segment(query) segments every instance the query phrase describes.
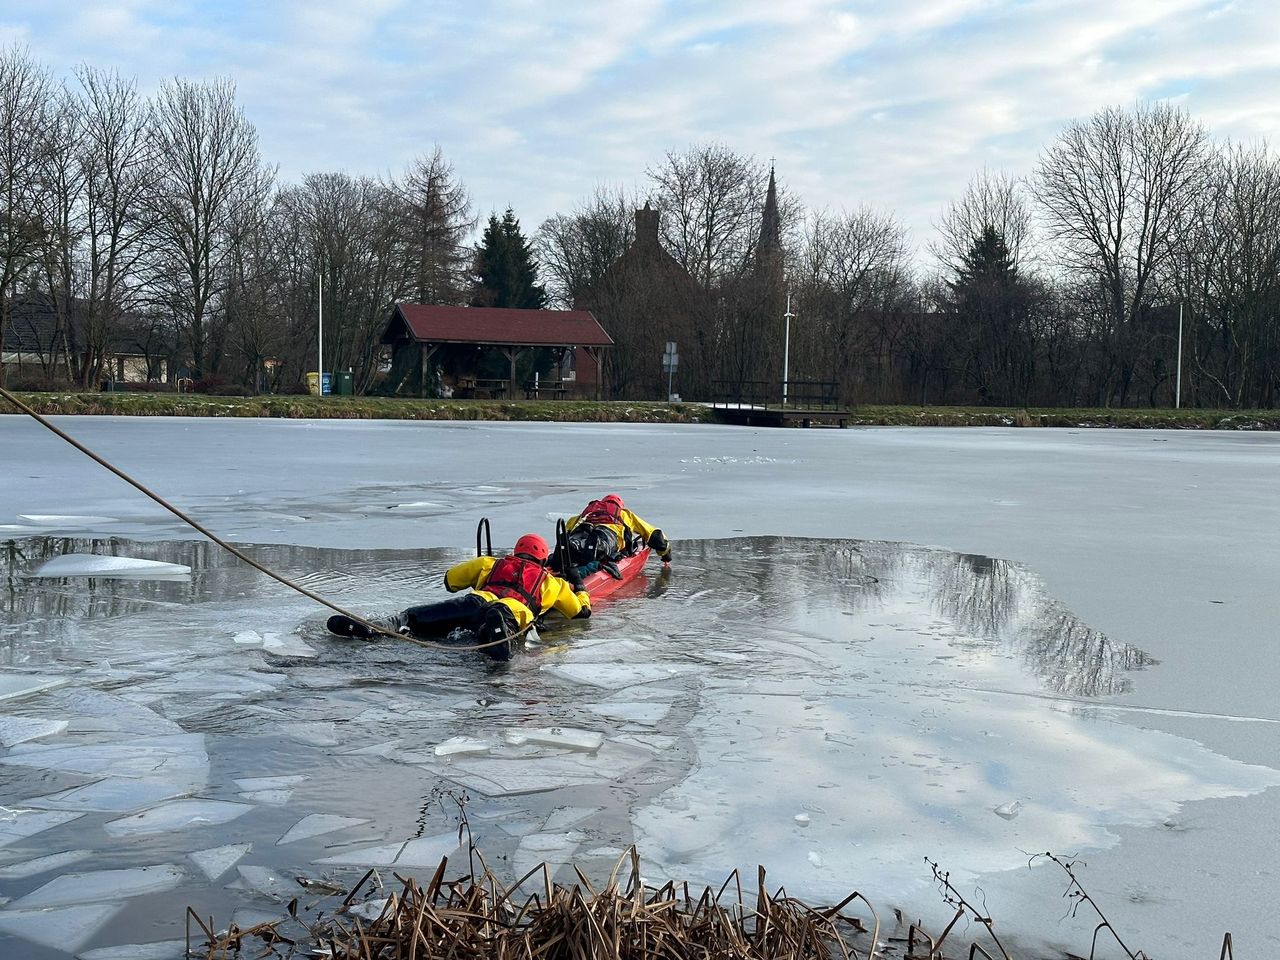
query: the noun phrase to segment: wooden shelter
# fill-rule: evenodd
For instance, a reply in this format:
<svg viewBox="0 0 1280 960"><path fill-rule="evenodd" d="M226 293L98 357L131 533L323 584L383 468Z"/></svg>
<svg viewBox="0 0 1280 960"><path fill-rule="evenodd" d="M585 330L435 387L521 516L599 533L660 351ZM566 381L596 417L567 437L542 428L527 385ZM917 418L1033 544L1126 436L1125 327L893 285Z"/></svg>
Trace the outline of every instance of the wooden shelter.
<svg viewBox="0 0 1280 960"><path fill-rule="evenodd" d="M510 375L508 380L459 385L461 389L475 395L518 397L521 388L516 375L517 360L524 351L536 348L550 348L560 352L560 370L572 370L572 380L562 373L559 379L538 385L537 393L565 397L571 389L575 394L601 396L602 351L614 342L589 310L544 310L426 305L403 303L395 307L380 342L392 348L392 370L385 389L392 394L406 387L409 393L427 394L431 356L444 345L469 345L498 348L509 361ZM524 385L523 392L531 395L533 385Z"/></svg>

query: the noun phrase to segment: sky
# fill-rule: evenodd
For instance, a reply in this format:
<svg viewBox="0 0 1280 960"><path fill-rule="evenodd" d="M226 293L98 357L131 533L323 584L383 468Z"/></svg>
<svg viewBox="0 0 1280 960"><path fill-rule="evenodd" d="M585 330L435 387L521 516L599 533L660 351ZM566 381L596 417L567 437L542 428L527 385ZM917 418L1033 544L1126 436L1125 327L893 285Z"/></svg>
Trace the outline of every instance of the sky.
<svg viewBox="0 0 1280 960"><path fill-rule="evenodd" d="M1025 176L1064 125L1108 106L1167 99L1185 107L1219 139L1273 141L1280 124L1280 5L1271 0L861 0L472 0L462 3L433 0L208 0L99 0L5 0L0 7L0 44L20 43L60 76L83 62L135 76L147 92L171 76L233 78L244 109L259 131L262 153L288 182L320 169L375 175L396 173L438 143L471 194L480 217L511 205L529 234L545 217L572 210L599 185L645 188L645 171L670 151L712 141L776 164L778 176L808 208L836 211L868 205L900 219L918 250L926 249L941 212L983 168Z"/></svg>

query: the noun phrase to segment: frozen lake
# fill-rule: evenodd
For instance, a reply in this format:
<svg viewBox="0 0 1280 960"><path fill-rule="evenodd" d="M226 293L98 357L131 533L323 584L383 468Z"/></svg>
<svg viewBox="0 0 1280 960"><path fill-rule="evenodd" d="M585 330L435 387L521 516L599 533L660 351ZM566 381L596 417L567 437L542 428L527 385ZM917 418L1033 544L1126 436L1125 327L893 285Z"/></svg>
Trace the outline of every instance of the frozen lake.
<svg viewBox="0 0 1280 960"><path fill-rule="evenodd" d="M988 430L765 431L697 426L62 419L63 427L228 538L259 545L259 557L334 599L377 613L439 594L439 572L465 555L483 513L503 543L612 490L676 540L675 564L585 622L551 630L506 670L473 658L384 644L344 646L321 635L319 609L190 536L175 519L28 420L0 417L0 542L7 574L1 621L0 793L0 831L0 942L37 959L178 936L186 904L225 920L232 909L270 911L299 892L292 875L358 877L360 866L426 867L456 845L436 790L465 790L481 845L516 876L543 858L605 870L620 847L637 840L649 875L721 882L731 868L765 863L790 892L820 900L860 890L913 916L940 913L923 857L940 861L967 894L979 886L1004 933L1085 951L1092 922L1063 920L1065 879L1054 867L1024 868L1030 852L1083 855L1083 880L1131 944L1158 956L1214 956L1223 931L1232 930L1238 957L1271 955L1280 941L1273 909L1280 746L1275 480L1280 441L1275 435ZM107 553L191 566L191 575L154 579L26 578L46 557L66 553ZM352 782L378 782L376 800Z"/></svg>

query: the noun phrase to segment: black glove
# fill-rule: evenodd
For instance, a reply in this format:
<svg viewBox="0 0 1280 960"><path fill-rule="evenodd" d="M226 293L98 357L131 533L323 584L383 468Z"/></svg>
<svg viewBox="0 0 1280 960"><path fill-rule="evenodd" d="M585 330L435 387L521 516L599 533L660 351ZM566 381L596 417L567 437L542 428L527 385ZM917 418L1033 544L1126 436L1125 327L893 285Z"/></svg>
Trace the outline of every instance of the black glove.
<svg viewBox="0 0 1280 960"><path fill-rule="evenodd" d="M576 591L576 595L581 605L580 610L573 619L587 619L591 618L590 598L588 594L584 591Z"/></svg>
<svg viewBox="0 0 1280 960"><path fill-rule="evenodd" d="M671 555L671 544L660 529L655 529L649 537L648 544L659 556L665 562L669 562Z"/></svg>

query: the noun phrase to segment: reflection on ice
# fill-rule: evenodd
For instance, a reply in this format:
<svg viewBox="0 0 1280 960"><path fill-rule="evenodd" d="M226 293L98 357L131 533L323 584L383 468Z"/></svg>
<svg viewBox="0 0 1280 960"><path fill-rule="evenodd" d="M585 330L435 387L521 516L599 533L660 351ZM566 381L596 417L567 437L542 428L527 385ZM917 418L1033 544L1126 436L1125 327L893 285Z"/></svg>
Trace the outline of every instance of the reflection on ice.
<svg viewBox="0 0 1280 960"><path fill-rule="evenodd" d="M1021 866L1027 849L1083 850L1111 843L1116 826L1164 822L1189 798L1243 794L1277 781L1273 772L1229 762L1190 742L1111 722L1106 705L1150 659L1077 621L1025 569L999 561L894 544L777 539L681 543L681 562L646 595L603 603L591 621L548 625L542 640L507 665L390 642L352 645L325 635L322 610L203 545L50 538L0 543L2 586L0 696L22 696L21 709L0 720L0 898L32 896L30 878L87 862L98 872L143 870L137 859L191 864L174 893L127 904L0 905L0 955L20 940L50 943L45 918L64 914L69 932L53 949L108 948L179 899L221 917L251 918L300 893L294 876L322 872L353 881L370 865L421 873L459 850L447 794L467 794L470 827L509 881L540 861L583 860L606 874L621 851L637 840L648 876L722 880L732 867L767 863L772 877L805 898L844 897L855 885L885 899L917 889L923 854L943 859L957 874ZM440 571L461 555L450 551L335 551L258 546L262 560L357 610L387 611L437 596ZM136 556L194 567L190 582L24 580L16 574L68 550ZM100 935L96 929L121 909L129 912ZM235 868L234 894L221 886Z"/></svg>

